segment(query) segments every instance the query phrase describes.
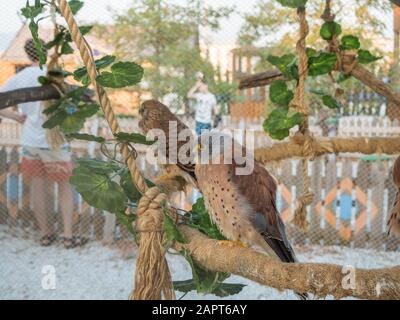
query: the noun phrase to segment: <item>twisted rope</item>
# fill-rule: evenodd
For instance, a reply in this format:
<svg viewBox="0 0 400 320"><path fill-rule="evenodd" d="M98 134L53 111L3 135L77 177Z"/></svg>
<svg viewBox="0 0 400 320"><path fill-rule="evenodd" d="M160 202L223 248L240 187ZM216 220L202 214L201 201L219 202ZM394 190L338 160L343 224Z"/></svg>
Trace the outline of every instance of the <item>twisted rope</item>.
<svg viewBox="0 0 400 320"><path fill-rule="evenodd" d="M156 298L161 299L162 293L166 299L174 299L174 293L171 278L165 256L165 251L163 247L163 233L158 231L162 229L163 213L160 202L165 201L165 197L160 192L153 189L149 190L142 175L137 166L134 158L128 144L121 144L121 153L130 171L132 179L143 196L140 201L140 209L138 209L138 218L136 222L140 230L145 229L150 231L141 235L136 269L134 293L129 297L136 299L151 299ZM95 66L95 62L89 45L81 33L70 8L66 0L57 0L61 14L66 20L71 36L77 47L86 68L92 84L95 88L99 101L107 122L113 134L120 132L120 128L112 109L111 103L106 92L96 81L98 73ZM142 228L146 226L149 228Z"/></svg>
<svg viewBox="0 0 400 320"><path fill-rule="evenodd" d="M308 154L310 158L313 157L313 140L308 129L308 116L310 112L309 107L305 100L305 84L308 71L308 59L306 53L306 39L309 32L309 27L306 18L306 12L305 8L298 8L297 13L300 26L300 35L296 45L296 49L299 59L299 80L295 91L294 98L289 105L297 111L303 114L305 119L300 127L300 131L305 137L303 147L303 154ZM307 225L306 210L307 206L312 203L314 194L310 190L310 180L308 174L308 159L302 159L302 168L304 191L299 200L292 223L302 229L306 229Z"/></svg>
<svg viewBox="0 0 400 320"><path fill-rule="evenodd" d="M136 268L135 281L134 285L135 289L128 299L133 300L139 300L144 298L147 300L159 300L163 297L168 300L175 299L175 294L172 286L165 286L164 283L173 283L165 256L165 240L164 233L157 229L163 224L163 214L159 214L164 208L168 197L156 187L147 190L138 203L136 229L141 230L139 238L140 243L149 243L145 250L140 250L137 260ZM145 220L142 216L146 216Z"/></svg>
<svg viewBox="0 0 400 320"><path fill-rule="evenodd" d="M308 71L308 59L306 53L306 38L309 32L309 27L306 18L306 13L305 8L298 8L297 12L300 25L300 36L298 42L297 40L296 49L299 59L299 64L298 68L299 72L299 78L297 86L295 92L294 97L290 104L291 107L297 111L304 114L307 117L309 113L309 109L308 104L305 103L305 83Z"/></svg>
<svg viewBox="0 0 400 320"><path fill-rule="evenodd" d="M95 88L99 101L101 107L105 115L105 118L113 134L120 132L120 128L112 109L111 103L104 89L96 83L96 78L98 74L95 65L94 59L90 47L82 35L74 18L71 10L66 0L57 0L62 14L66 21L71 34L71 36L79 51L82 59L87 69L91 82ZM147 186L143 177L137 167L134 159L130 156L130 152L128 146L123 144L121 147L121 153L126 162L131 174L133 180L142 194L147 190Z"/></svg>

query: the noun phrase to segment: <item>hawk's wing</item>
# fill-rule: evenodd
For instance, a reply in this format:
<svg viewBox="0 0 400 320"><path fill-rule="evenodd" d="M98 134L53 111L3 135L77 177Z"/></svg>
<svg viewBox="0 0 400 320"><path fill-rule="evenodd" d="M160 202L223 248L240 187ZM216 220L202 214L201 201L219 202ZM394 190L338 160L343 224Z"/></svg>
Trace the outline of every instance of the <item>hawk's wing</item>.
<svg viewBox="0 0 400 320"><path fill-rule="evenodd" d="M239 175L235 174L235 169L239 166L233 162L232 180L254 210L256 214L252 221L256 229L263 235L265 240L283 262L295 262L296 260L294 252L287 238L283 222L276 207L276 191L277 187L274 179L260 163L254 160L254 171L249 175Z"/></svg>

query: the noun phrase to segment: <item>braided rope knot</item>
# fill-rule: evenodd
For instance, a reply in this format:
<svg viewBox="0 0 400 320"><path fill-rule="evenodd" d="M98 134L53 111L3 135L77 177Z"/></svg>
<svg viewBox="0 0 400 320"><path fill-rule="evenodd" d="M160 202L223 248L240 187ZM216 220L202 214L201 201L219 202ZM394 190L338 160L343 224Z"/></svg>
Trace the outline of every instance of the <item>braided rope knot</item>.
<svg viewBox="0 0 400 320"><path fill-rule="evenodd" d="M134 290L130 296L130 299L139 300L159 300L163 298L170 300L175 299L175 295L173 287L170 273L165 255L165 235L162 228L163 223L164 207L168 197L156 187L152 187L143 194L138 204L136 224L135 228L139 233L139 250L137 258L136 267Z"/></svg>
<svg viewBox="0 0 400 320"><path fill-rule="evenodd" d="M304 188L304 192L299 199L299 202L295 211L294 218L292 219L292 223L297 226L301 229L306 230L308 226L306 207L312 203L314 197L314 193L310 190L311 186L310 179L308 173L308 160L314 160L318 155L318 150L319 144L317 140L306 129L305 133L298 132L294 137L294 142L302 145L302 151L304 158L301 162L302 166L302 172Z"/></svg>
<svg viewBox="0 0 400 320"><path fill-rule="evenodd" d="M294 217L291 222L298 227L303 230L307 229L309 225L309 223L307 220L307 214L306 210L307 206L311 204L313 200L314 196L314 192L313 194L310 190L308 190L299 198L299 202L297 207L295 211Z"/></svg>
<svg viewBox="0 0 400 320"><path fill-rule="evenodd" d="M139 201L136 213L137 217L135 225L136 225L136 229L139 233L144 232L150 232L154 231L157 232L161 229L163 221L163 208L167 200L167 196L163 193L156 187L152 187L146 191Z"/></svg>
<svg viewBox="0 0 400 320"><path fill-rule="evenodd" d="M317 140L313 135L308 132L304 134L300 132L298 132L291 137L291 141L296 144L302 147L302 156L307 159L312 161L316 158L321 154L326 153L334 153L334 147L333 143L329 140Z"/></svg>

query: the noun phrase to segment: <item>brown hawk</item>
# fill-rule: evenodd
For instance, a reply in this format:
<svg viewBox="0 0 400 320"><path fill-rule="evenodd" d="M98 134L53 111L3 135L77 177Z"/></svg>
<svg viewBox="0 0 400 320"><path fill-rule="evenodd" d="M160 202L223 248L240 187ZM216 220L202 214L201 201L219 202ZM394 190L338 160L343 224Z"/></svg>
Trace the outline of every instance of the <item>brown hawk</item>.
<svg viewBox="0 0 400 320"><path fill-rule="evenodd" d="M199 151L200 157L196 163L191 165L188 172L192 174L194 169L194 176L197 184L204 198L210 216L226 238L230 240L260 247L270 255L279 259L284 262L292 263L297 261L295 254L285 232L285 227L276 206L276 192L277 186L274 179L263 166L248 155L246 160L254 162L254 167L250 174L244 175L238 174L238 169L243 168L243 163L239 163L235 160L247 154L246 150L235 142L229 143L232 138L226 135L216 136L220 141L219 148L215 148L215 133L202 134ZM180 121L169 111L167 107L158 102L150 101L143 104L140 109L141 117L140 126L145 132L153 128L160 128L167 131L167 121ZM188 166L178 165L183 170L187 170ZM307 294L299 294L301 298L306 298ZM220 147L227 142L228 147ZM183 128L187 127L183 124L179 124ZM206 155L206 162L202 155Z"/></svg>
<svg viewBox="0 0 400 320"><path fill-rule="evenodd" d="M181 147L188 143L194 143L194 139L193 135L188 136L185 140L179 141L178 137L179 133L186 129L189 135L191 130L171 112L169 108L156 100L148 100L141 105L139 112L141 119L139 122L139 126L146 135L150 130L159 129L163 131L166 137L165 148L165 155L167 160L171 152L177 153ZM186 163L179 162L175 164L193 177L194 177L194 164L192 159ZM171 150L170 145L170 141L177 141L177 150ZM173 131L169 130L171 125L176 125L177 130Z"/></svg>

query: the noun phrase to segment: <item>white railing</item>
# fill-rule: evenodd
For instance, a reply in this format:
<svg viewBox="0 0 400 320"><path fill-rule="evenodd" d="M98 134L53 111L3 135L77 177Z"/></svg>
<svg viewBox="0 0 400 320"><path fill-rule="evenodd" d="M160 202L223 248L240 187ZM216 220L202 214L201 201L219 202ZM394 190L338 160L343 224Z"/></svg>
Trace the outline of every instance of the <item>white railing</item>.
<svg viewBox="0 0 400 320"><path fill-rule="evenodd" d="M387 117L365 116L349 116L340 118L338 128L338 135L348 137L355 137L364 136L369 137L400 136L400 122L396 119L392 121Z"/></svg>
<svg viewBox="0 0 400 320"><path fill-rule="evenodd" d="M371 137L378 136L382 137L387 136L400 136L400 124L399 120L392 121L387 117L365 116L350 116L340 118L338 124L337 135L345 137L358 137L362 136ZM262 123L259 119L247 120L234 120L229 116L224 116L218 128L232 131L235 129L243 130L243 134L251 132L253 139L251 142L250 147L258 148L272 145L275 141L271 140L267 134L263 130ZM13 146L19 144L21 132L21 125L14 121L3 118L0 124L0 145L7 146ZM107 138L111 138L111 133L104 119L98 118L93 118L86 122L82 132L93 134L98 134ZM119 121L121 130L125 132L139 132L138 122L138 118L121 118ZM310 118L310 129L314 136L322 136L322 129L316 122L314 118ZM72 148L89 150L94 148L93 144L88 146L86 142L74 141L72 144ZM192 118L186 117L181 118L190 128L194 128L194 122Z"/></svg>

